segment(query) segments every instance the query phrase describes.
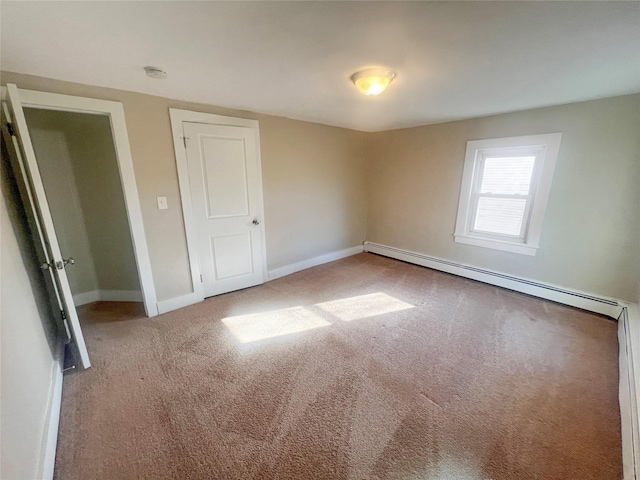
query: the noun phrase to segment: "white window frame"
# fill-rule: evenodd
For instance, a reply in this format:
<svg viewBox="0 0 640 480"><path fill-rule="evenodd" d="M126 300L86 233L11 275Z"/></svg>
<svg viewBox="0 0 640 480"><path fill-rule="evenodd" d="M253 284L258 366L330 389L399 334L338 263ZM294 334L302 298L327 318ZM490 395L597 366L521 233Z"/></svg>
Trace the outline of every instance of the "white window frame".
<svg viewBox="0 0 640 480"><path fill-rule="evenodd" d="M454 236L455 242L527 255L535 256L538 249L541 232L561 140L562 133L547 134L468 141L467 145L456 225ZM505 198L521 198L526 200L525 212L522 227L519 235L505 235L488 233L474 230L478 199L482 196L495 196L497 195L479 193L481 180L483 175L484 159L488 157L512 157L514 156L536 156L529 192L527 195L498 195Z"/></svg>

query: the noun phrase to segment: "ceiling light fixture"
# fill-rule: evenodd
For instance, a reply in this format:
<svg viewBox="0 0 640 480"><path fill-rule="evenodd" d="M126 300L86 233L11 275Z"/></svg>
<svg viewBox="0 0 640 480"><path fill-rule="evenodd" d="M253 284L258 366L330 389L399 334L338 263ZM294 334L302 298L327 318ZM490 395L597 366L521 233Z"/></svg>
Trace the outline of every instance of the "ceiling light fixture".
<svg viewBox="0 0 640 480"><path fill-rule="evenodd" d="M166 79L167 77L167 73L163 70L161 68L150 66L145 66L144 69L145 70L147 75L151 78L158 79Z"/></svg>
<svg viewBox="0 0 640 480"><path fill-rule="evenodd" d="M363 94L367 96L376 96L383 92L397 75L393 70L385 67L376 67L356 72L350 77L357 89Z"/></svg>

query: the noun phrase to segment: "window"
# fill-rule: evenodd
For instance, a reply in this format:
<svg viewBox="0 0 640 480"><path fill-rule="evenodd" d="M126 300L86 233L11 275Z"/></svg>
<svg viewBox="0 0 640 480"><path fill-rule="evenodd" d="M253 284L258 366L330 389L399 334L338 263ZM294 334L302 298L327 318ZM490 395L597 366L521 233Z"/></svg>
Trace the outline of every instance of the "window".
<svg viewBox="0 0 640 480"><path fill-rule="evenodd" d="M562 134L551 134L469 141L467 146L458 214L454 237L456 242L534 256L537 251L547 202Z"/></svg>

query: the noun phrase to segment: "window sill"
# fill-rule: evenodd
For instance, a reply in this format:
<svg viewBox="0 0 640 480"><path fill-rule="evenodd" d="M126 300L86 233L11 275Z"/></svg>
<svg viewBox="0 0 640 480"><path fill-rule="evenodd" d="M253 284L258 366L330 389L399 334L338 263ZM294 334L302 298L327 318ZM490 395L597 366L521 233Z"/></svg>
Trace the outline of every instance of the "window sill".
<svg viewBox="0 0 640 480"><path fill-rule="evenodd" d="M494 249L531 256L535 256L539 247L525 244L475 237L467 235L454 234L455 242L460 243Z"/></svg>

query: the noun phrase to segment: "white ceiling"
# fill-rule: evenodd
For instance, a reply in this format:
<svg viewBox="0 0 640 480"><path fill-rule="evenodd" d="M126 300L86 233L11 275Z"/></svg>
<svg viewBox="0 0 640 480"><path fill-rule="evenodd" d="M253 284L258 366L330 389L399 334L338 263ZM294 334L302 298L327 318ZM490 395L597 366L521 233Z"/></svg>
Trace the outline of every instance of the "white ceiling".
<svg viewBox="0 0 640 480"><path fill-rule="evenodd" d="M370 131L418 125L640 92L640 2L181 2L1 2L1 66L3 70L90 84ZM366 97L357 92L348 77L363 66L381 64L397 70L398 77L381 97ZM168 80L159 81L145 77L144 65L160 66L168 72Z"/></svg>

